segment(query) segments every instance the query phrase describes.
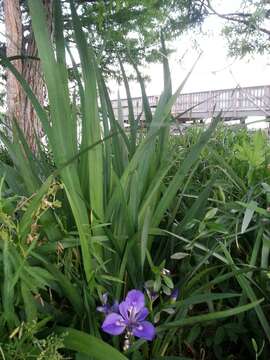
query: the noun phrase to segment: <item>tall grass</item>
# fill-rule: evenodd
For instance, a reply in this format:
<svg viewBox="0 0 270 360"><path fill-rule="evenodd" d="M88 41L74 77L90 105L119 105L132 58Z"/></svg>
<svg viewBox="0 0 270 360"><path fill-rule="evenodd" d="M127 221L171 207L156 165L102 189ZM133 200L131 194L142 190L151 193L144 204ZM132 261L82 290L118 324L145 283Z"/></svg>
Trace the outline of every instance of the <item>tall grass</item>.
<svg viewBox="0 0 270 360"><path fill-rule="evenodd" d="M54 1L55 36L52 43L46 30L46 20L41 0L28 0L29 8L48 93L49 112L40 105L29 87L7 58L2 58L2 64L12 71L30 98L44 130L48 148L53 158L53 170L43 153L44 143L38 143L39 152L33 155L15 121L12 141L2 132L0 137L8 149L15 167L1 163L1 170L5 175L2 185L2 192L13 191L21 200L1 198L1 276L2 280L1 329L17 330L22 321L46 321L41 326L44 333L52 331L65 333L64 343L66 348L96 359L152 358L181 352L173 349L176 333L181 339L182 327L237 315L254 308L265 333L269 336L269 325L262 307L262 294L256 295L251 283L250 268L245 272L240 265L235 263L228 250L234 240L227 236L224 242L209 240L203 231L197 234L191 223L213 219L215 212L209 213L209 198L216 186L216 174L207 178L207 185L200 189L191 205L185 202L186 193L192 185L203 153L207 151L207 145L217 126L219 119L214 119L209 128L200 134L194 143L176 155L171 152L169 130L172 119L170 113L173 104L188 78L189 74L173 95L168 60L164 56L164 90L155 111L152 115L138 68L134 64L142 89L144 112L147 122L146 133L139 137L138 119L134 118L129 87L123 63L119 57L129 103L130 134L124 132L113 112L105 82L95 54L84 34L74 4L69 2L75 40L81 63L81 74L76 71L76 79L79 90L79 108L70 96L62 15L60 1ZM115 339L111 342L115 348L101 340L100 321L95 309L102 294L108 292L112 300L120 301L131 288L142 289L147 281L152 281L157 292L171 293L173 285L182 288L181 299L173 305L173 310L166 318L164 310L168 304L162 301L150 316L160 316L162 320L157 337L151 347L142 341L135 342L125 355L121 354L121 343ZM239 282L237 292L230 289L214 291L201 282L220 284L225 278ZM170 257L177 252L187 253L187 257L178 267ZM201 305L206 313L201 316L188 311L197 304ZM170 266L174 276L164 276L164 266ZM229 174L234 171L227 165L222 165ZM181 280L185 263L189 270ZM214 258L214 267L204 265ZM188 260L194 251L195 261ZM238 175L233 173L232 177L237 183ZM216 228L212 233L224 234ZM212 279L211 270L216 274L216 279ZM167 52L162 40L162 52ZM181 210L187 206L184 217ZM81 128L81 137L76 131ZM243 191L241 182L237 186Z"/></svg>

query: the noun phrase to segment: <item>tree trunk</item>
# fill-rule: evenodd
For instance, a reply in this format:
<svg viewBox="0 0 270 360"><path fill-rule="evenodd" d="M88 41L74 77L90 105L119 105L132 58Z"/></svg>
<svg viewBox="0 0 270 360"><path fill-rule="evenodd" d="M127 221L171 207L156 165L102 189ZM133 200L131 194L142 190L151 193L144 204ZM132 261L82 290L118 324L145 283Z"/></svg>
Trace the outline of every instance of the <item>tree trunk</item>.
<svg viewBox="0 0 270 360"><path fill-rule="evenodd" d="M23 32L22 15L20 5L20 0L4 0L4 8L7 43L7 56L22 55L22 59L14 61L13 63L28 83L40 103L44 105L44 83L42 74L40 61L26 57L38 57L38 52L32 29L30 24L30 32L27 37L23 37ZM7 75L7 113L10 123L14 116L23 132L28 144L33 151L36 151L36 142L35 133L39 139L42 135L42 127L30 102L14 76L8 70ZM43 0L44 6L47 12L48 26L50 34L52 25L52 0Z"/></svg>
<svg viewBox="0 0 270 360"><path fill-rule="evenodd" d="M13 56L21 54L22 44L22 25L21 12L19 2L19 0L4 0L4 9L6 32L6 53L7 57ZM20 86L16 79L10 71L7 71L7 114L10 124L14 116L19 122L20 118L20 110L21 98L22 91ZM12 63L21 74L22 72L22 60L17 60Z"/></svg>

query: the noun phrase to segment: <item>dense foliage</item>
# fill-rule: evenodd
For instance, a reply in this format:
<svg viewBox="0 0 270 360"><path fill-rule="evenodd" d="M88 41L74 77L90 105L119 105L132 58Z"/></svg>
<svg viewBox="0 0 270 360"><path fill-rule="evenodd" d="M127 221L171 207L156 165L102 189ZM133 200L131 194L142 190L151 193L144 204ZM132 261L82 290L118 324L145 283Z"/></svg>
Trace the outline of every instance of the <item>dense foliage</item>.
<svg viewBox="0 0 270 360"><path fill-rule="evenodd" d="M159 0L137 0L115 1L110 0L84 1L77 1L81 5L79 9L83 27L87 30L93 46L100 55L100 60L103 69L113 70L117 64L118 55L120 54L123 60L130 63L129 57L132 57L132 61L138 64L162 59L159 51L160 37L162 31L167 41L176 38L186 30L194 27L202 22L206 13L206 9L200 0L179 0L175 1Z"/></svg>
<svg viewBox="0 0 270 360"><path fill-rule="evenodd" d="M152 264L152 270L147 270L145 294L153 313L151 317L156 326L178 319L178 326L171 331L169 344L166 354L187 356L185 358L199 358L203 352L207 359L244 358L255 358L255 348L263 348L263 358L268 359L269 347L263 328L268 322L260 310L249 312L245 315L234 316L216 321L214 314L244 303L246 297L269 299L268 275L269 207L270 194L269 181L269 162L270 150L266 136L262 132L249 133L245 130L236 130L220 127L203 152L196 166L179 192L171 209L163 220L160 232L154 236L150 263L161 264L157 268ZM55 313L53 321L61 325L70 324L71 308L76 315L76 301L72 307L68 294L62 291L57 296L57 277L65 274L66 280L76 285L77 291L84 292L84 285L81 281L80 258L75 237L69 234L69 238L64 239L57 243L40 243L28 251L46 253L55 265L43 262L42 267L37 267L33 258L29 260L28 281L34 282L32 290L35 294L35 301L38 306L39 317L44 318L38 328L39 337L50 334L54 327L49 316ZM171 151L178 156L164 184L176 173L188 149L196 143L201 132L202 128L193 128L180 137L172 136L170 140ZM18 327L8 344L5 339L2 346L7 359L14 356L15 348L18 360L24 358L20 349L24 349L25 360L30 358L29 348L24 344L43 340L32 340L32 332L19 329L23 326L18 323ZM2 237L4 229L13 229L12 234L18 226L18 222L25 210L19 212L20 202L28 203L23 199L5 196L1 201ZM115 298L113 289L118 283L116 271L115 278L108 274L108 281L97 300L97 305L102 305L104 291L111 293L105 303L113 302ZM181 291L176 302L169 293L171 285ZM104 316L92 309L97 319L97 326L101 326ZM17 306L24 313L27 309L22 297ZM50 208L60 209L55 201L51 201ZM163 275L164 260L170 272ZM59 186L53 185L57 187L47 195L53 197ZM29 337L17 338L20 331ZM15 239L15 248L11 251L19 250L19 244ZM159 336L154 346L158 349L158 343L163 339ZM57 341L59 348L63 348L61 341ZM83 314L77 314L78 321ZM267 313L267 305L262 308ZM26 298L28 308L30 299ZM30 316L35 319L35 312ZM161 240L163 245L159 247Z"/></svg>
<svg viewBox="0 0 270 360"><path fill-rule="evenodd" d="M128 55L128 48L133 60L137 65L142 63L160 60L162 55L159 53L160 37L162 31L167 40L176 38L188 29L193 28L201 24L207 12L205 8L200 0L177 0L173 1L159 0L73 0L80 16L82 26L85 31L87 39L91 44L94 49L99 55L99 60L102 65L103 73L112 75L113 74L120 76L117 59L120 53L123 60L130 63ZM31 21L27 0L21 0L20 5L22 20L22 42L17 51L17 56L22 56L24 62L28 60L23 57L28 55L37 57L37 54L29 54L29 49L33 36ZM64 23L64 34L66 41L71 47L73 44L72 26L72 21L69 10L69 1L62 0L61 5L63 9ZM54 1L50 0L46 0L47 8L53 14ZM0 14L4 19L3 12L3 0L0 0ZM6 45L4 41L1 45L1 52L4 53ZM30 61L28 66L33 66Z"/></svg>
<svg viewBox="0 0 270 360"><path fill-rule="evenodd" d="M44 139L37 139L38 151L33 154L15 120L12 140L2 131L0 135L12 161L1 160L0 213L0 269L1 291L0 314L0 355L6 359L61 359L70 358L78 360L171 359L225 359L270 358L269 342L270 338L268 261L269 255L269 143L264 133L249 134L246 130L236 132L219 126L216 118L207 129L193 128L181 137L170 136L171 115L170 110L184 83L172 94L168 60L164 56L164 91L153 115L149 106L142 83L145 125L142 130L129 102L130 132L123 131L120 108L117 118L112 110L107 90L92 47L87 45L80 20L71 1L71 14L75 41L80 55L81 69L75 75L80 91L79 107L69 93L60 1L56 1L55 49L46 30L46 22L40 0L28 0L32 21L48 91L49 105L47 109L41 107L28 86L6 58L2 57L2 64L12 70L30 98L43 126ZM125 81L127 95L130 89Z"/></svg>

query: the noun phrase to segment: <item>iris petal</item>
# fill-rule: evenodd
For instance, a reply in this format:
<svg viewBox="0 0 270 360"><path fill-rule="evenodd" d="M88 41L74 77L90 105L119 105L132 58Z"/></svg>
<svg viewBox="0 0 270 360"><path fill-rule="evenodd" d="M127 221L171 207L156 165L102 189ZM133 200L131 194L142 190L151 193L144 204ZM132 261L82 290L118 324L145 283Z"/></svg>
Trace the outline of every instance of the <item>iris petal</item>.
<svg viewBox="0 0 270 360"><path fill-rule="evenodd" d="M144 320L146 320L144 319L148 316L149 312L147 308L145 306L144 309L143 307L137 315L137 317L136 317L138 322L140 322Z"/></svg>
<svg viewBox="0 0 270 360"><path fill-rule="evenodd" d="M145 300L144 295L141 291L137 290L132 290L130 291L129 291L126 297L125 302L127 303L134 308L136 313L138 313L145 305Z"/></svg>
<svg viewBox="0 0 270 360"><path fill-rule="evenodd" d="M129 317L129 315L128 311L130 307L130 304L128 302L124 301L119 304L119 311L123 318L128 321Z"/></svg>
<svg viewBox="0 0 270 360"><path fill-rule="evenodd" d="M115 313L118 313L119 311L119 303L116 301L115 301L111 308L111 311Z"/></svg>
<svg viewBox="0 0 270 360"><path fill-rule="evenodd" d="M126 327L123 317L121 315L114 313L110 313L112 314L107 315L102 325L102 330L107 333L113 335L119 335L124 331Z"/></svg>
<svg viewBox="0 0 270 360"><path fill-rule="evenodd" d="M133 335L139 338L140 338L151 341L155 336L156 332L155 328L150 322L146 321L143 321L139 323L138 322L137 326L132 329Z"/></svg>

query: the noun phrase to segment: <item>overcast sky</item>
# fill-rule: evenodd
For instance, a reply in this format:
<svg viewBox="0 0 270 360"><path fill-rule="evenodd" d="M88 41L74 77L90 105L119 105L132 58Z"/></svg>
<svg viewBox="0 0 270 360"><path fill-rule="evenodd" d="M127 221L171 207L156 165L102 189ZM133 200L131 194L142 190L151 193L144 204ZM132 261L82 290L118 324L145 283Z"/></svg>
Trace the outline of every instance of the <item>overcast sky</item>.
<svg viewBox="0 0 270 360"><path fill-rule="evenodd" d="M179 39L171 44L175 51L170 57L170 62L174 89L180 83L196 58L198 50L197 51L193 48L192 44L195 38L203 54L203 55L185 87L183 92L218 89L234 87L239 83L241 86L264 85L270 85L270 56L250 56L243 59L234 59L227 56L228 52L228 47L226 41L221 35L221 31L224 21L219 18L212 16L205 21L202 33L190 33L183 36ZM157 95L161 93L163 84L162 71L162 65L158 64L152 64L143 69L144 73L148 75L151 80L147 85L147 94L152 95ZM242 0L216 0L212 2L220 12L230 12L238 8ZM132 91L132 96L140 96L140 90L137 84L133 83L131 87ZM110 87L112 91L112 97L117 97L117 90L118 86L115 82L111 82ZM121 97L125 97L125 92L123 87L120 88ZM184 60L182 58L185 53Z"/></svg>

